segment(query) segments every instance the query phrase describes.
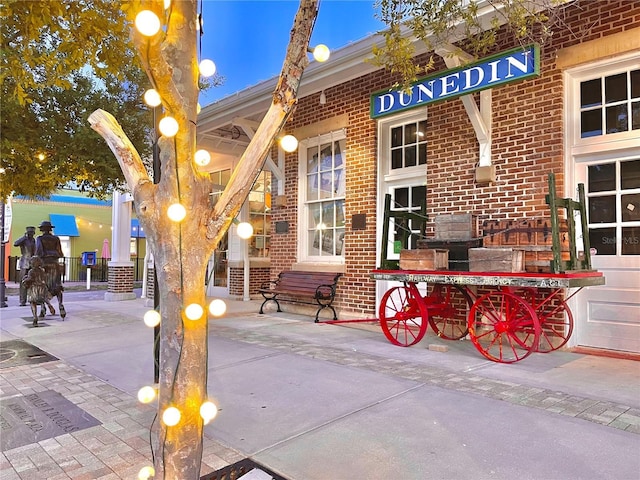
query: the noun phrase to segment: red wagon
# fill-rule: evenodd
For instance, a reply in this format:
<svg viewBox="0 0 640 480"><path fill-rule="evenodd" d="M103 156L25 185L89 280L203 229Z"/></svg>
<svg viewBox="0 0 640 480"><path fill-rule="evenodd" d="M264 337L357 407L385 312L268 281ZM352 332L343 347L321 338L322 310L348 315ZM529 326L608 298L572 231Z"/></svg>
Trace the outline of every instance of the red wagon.
<svg viewBox="0 0 640 480"><path fill-rule="evenodd" d="M468 336L481 354L489 360L502 363L513 363L525 358L533 352L550 352L564 346L573 332L573 316L566 302L584 287L605 284L604 276L598 271L585 271L565 273L515 273L405 270L375 270L370 274L372 279L402 282L402 286L391 287L383 296L379 308L379 318L382 330L391 343L401 346L411 346L423 339L429 324L440 338L455 340ZM566 298L563 290L574 289ZM418 288L420 283L426 283L426 290Z"/></svg>

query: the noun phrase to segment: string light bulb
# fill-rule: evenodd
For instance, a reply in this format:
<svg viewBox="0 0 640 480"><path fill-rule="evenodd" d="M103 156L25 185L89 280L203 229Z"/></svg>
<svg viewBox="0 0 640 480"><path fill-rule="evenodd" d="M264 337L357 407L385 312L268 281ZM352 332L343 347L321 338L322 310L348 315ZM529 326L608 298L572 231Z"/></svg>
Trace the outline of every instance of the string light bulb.
<svg viewBox="0 0 640 480"><path fill-rule="evenodd" d="M328 60L330 56L330 52L329 48L325 45L323 44L319 44L313 49L312 53L315 60L319 62L324 62Z"/></svg>
<svg viewBox="0 0 640 480"><path fill-rule="evenodd" d="M152 328L160 324L161 318L161 316L159 312L155 310L149 310L144 314L143 319L145 325Z"/></svg>
<svg viewBox="0 0 640 480"><path fill-rule="evenodd" d="M203 317L204 310L202 306L196 303L192 303L185 308L185 316L190 320L194 321L198 320Z"/></svg>
<svg viewBox="0 0 640 480"><path fill-rule="evenodd" d="M216 71L216 66L214 62L209 59L205 59L200 62L199 66L199 70L200 74L204 77L210 77L214 75Z"/></svg>
<svg viewBox="0 0 640 480"><path fill-rule="evenodd" d="M251 224L247 222L242 222L237 225L237 233L240 238L245 239L245 240L250 238L253 234L253 228Z"/></svg>
<svg viewBox="0 0 640 480"><path fill-rule="evenodd" d="M135 24L136 28L142 35L150 37L155 35L160 29L160 21L157 15L153 12L149 10L143 10L137 14L135 20Z"/></svg>
<svg viewBox="0 0 640 480"><path fill-rule="evenodd" d="M186 216L186 211L185 207L178 203L170 205L167 211L167 214L170 219L175 222L181 222Z"/></svg>
<svg viewBox="0 0 640 480"><path fill-rule="evenodd" d="M204 421L205 426L206 425L217 416L217 407L214 403L210 401L206 401L201 405L200 410L200 414Z"/></svg>
<svg viewBox="0 0 640 480"><path fill-rule="evenodd" d="M195 163L200 166L205 166L209 164L211 160L211 156L209 152L206 150L202 149L195 151L194 159Z"/></svg>
<svg viewBox="0 0 640 480"><path fill-rule="evenodd" d="M139 471L138 476L138 480L147 480L155 476L155 469L151 466L145 466Z"/></svg>
<svg viewBox="0 0 640 480"><path fill-rule="evenodd" d="M280 144L284 151L289 153L293 152L297 149L298 145L298 141L296 137L289 134L284 136L280 140Z"/></svg>
<svg viewBox="0 0 640 480"><path fill-rule="evenodd" d="M149 386L145 386L140 388L137 394L137 397L140 402L146 404L151 403L156 397L156 391L154 387Z"/></svg>
<svg viewBox="0 0 640 480"><path fill-rule="evenodd" d="M158 126L161 134L167 137L172 137L176 135L179 129L179 125L175 118L170 116L166 116L160 120Z"/></svg>
<svg viewBox="0 0 640 480"><path fill-rule="evenodd" d="M154 89L149 89L144 92L143 98L145 102L148 106L155 107L159 106L161 103L161 98L159 93Z"/></svg>
<svg viewBox="0 0 640 480"><path fill-rule="evenodd" d="M175 407L169 407L162 413L162 420L165 425L170 426L174 426L178 424L181 418L181 414L179 410Z"/></svg>
<svg viewBox="0 0 640 480"><path fill-rule="evenodd" d="M209 307L209 311L214 317L218 317L223 316L226 311L226 307L227 309L226 303L221 299L215 299L210 303Z"/></svg>

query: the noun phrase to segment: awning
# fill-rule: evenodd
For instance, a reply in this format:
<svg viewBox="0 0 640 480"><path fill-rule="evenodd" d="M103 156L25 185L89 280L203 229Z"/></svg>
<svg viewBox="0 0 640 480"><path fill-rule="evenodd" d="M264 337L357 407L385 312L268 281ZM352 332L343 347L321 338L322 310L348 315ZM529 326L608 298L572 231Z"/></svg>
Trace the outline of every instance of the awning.
<svg viewBox="0 0 640 480"><path fill-rule="evenodd" d="M54 228L53 233L58 236L66 236L79 237L79 231L77 226L76 221L75 215L61 214L49 214L50 220Z"/></svg>
<svg viewBox="0 0 640 480"><path fill-rule="evenodd" d="M131 221L131 237L134 238L146 238L146 236L143 228L140 226L139 221L137 218L132 218Z"/></svg>

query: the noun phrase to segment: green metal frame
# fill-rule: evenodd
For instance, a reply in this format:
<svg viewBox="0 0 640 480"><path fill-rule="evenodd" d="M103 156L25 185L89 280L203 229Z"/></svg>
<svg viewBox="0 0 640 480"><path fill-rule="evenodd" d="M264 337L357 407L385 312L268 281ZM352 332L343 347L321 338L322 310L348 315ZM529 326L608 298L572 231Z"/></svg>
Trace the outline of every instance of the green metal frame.
<svg viewBox="0 0 640 480"><path fill-rule="evenodd" d="M551 263L551 272L556 273L563 273L572 271L592 270L591 262L589 232L588 228L584 184L578 184L578 201L567 198L556 197L556 189L555 174L550 173L548 177L549 193L546 197L546 202L549 206L551 212L552 242L553 259ZM566 261L561 258L560 219L557 211L561 208L566 210L566 216L568 227L570 260ZM577 251L575 214L576 210L580 215L580 222L584 252L580 258Z"/></svg>

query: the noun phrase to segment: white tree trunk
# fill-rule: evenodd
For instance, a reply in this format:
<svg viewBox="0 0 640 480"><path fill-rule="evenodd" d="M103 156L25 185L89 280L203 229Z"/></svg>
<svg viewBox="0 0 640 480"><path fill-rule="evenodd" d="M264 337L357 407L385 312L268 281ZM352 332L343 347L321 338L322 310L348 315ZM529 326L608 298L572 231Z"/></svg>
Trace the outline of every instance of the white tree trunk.
<svg viewBox="0 0 640 480"><path fill-rule="evenodd" d="M175 138L160 138L161 181L156 185L149 178L138 153L114 118L106 112L98 110L89 116L90 124L106 141L118 160L133 196L137 214L154 256L159 287L161 319L160 374L158 409L159 419L167 407L175 406L182 412L180 423L172 428L159 423L158 438L154 445L156 478L198 480L202 454L203 422L199 414L200 405L207 399L207 313L198 321L187 320L183 308L195 302L206 310L204 290L206 265L217 244L239 211L262 168L272 143L295 106L297 91L302 74L308 63L307 50L318 9L318 0L302 0L291 33L291 39L272 105L233 174L227 187L213 210L209 204L209 193L212 189L208 176L197 171L194 161L198 90L196 39L197 0L172 2L171 14L165 17L162 8L163 0L155 1L147 6L169 22L165 30L150 39L134 34L134 40L153 85L163 98L163 108L179 122L180 130ZM168 219L166 213L169 205L180 202L187 210L187 217L179 224Z"/></svg>

